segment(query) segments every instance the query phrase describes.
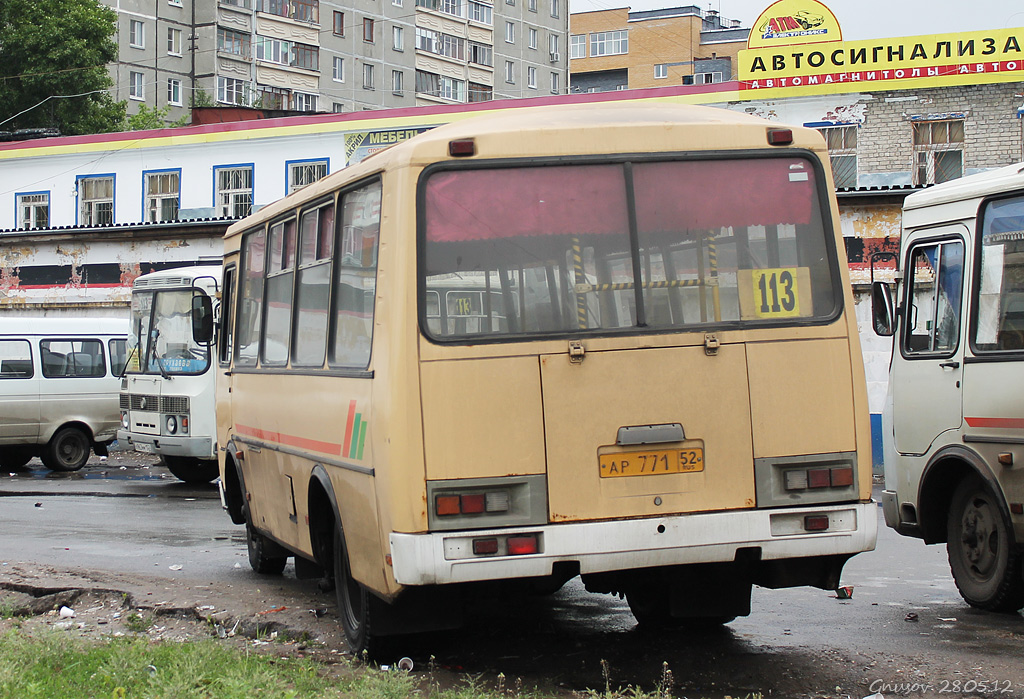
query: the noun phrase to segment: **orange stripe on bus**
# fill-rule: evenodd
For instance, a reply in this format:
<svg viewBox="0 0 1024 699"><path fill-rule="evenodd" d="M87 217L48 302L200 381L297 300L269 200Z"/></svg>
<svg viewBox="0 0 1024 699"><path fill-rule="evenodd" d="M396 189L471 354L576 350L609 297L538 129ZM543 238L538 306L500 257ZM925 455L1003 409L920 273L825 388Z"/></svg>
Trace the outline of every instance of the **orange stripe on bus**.
<svg viewBox="0 0 1024 699"><path fill-rule="evenodd" d="M284 445L313 450L322 453L337 455L341 454L341 445L278 432L264 430L235 423L235 427L238 432L244 435Z"/></svg>
<svg viewBox="0 0 1024 699"><path fill-rule="evenodd" d="M964 419L970 427L983 427L1013 429L1024 429L1024 419L1020 418L991 418L969 417Z"/></svg>

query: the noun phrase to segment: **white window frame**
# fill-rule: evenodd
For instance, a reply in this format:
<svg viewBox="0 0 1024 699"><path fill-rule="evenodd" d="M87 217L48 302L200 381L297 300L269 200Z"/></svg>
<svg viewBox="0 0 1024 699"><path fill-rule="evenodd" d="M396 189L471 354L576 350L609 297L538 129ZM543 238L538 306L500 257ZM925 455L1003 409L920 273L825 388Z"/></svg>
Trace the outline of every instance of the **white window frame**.
<svg viewBox="0 0 1024 699"><path fill-rule="evenodd" d="M142 20L129 19L129 47L143 49L145 48L145 24Z"/></svg>
<svg viewBox="0 0 1024 699"><path fill-rule="evenodd" d="M506 60L505 63L505 82L511 84L515 84L515 67L513 62Z"/></svg>
<svg viewBox="0 0 1024 699"><path fill-rule="evenodd" d="M135 71L129 71L129 99L141 101L145 99L145 83L143 73Z"/></svg>
<svg viewBox="0 0 1024 699"><path fill-rule="evenodd" d="M309 93L298 91L293 91L291 95L291 107L293 111L306 112L315 112L318 108L318 95L314 93Z"/></svg>
<svg viewBox="0 0 1024 699"><path fill-rule="evenodd" d="M334 82L345 83L344 74L344 57L336 56L333 60L333 74L332 78Z"/></svg>
<svg viewBox="0 0 1024 699"><path fill-rule="evenodd" d="M553 18L558 18L560 10L559 7L559 0L551 0L550 16Z"/></svg>
<svg viewBox="0 0 1024 699"><path fill-rule="evenodd" d="M587 35L583 34L579 34L575 35L570 35L569 50L570 54L569 59L581 59L587 57Z"/></svg>
<svg viewBox="0 0 1024 699"><path fill-rule="evenodd" d="M510 21L506 21L505 26L505 39L506 43L515 44L515 24Z"/></svg>
<svg viewBox="0 0 1024 699"><path fill-rule="evenodd" d="M400 26L393 26L393 50L401 52L404 51L404 28Z"/></svg>
<svg viewBox="0 0 1024 699"><path fill-rule="evenodd" d="M226 218L243 218L252 212L254 186L254 165L245 165L214 166L215 204L218 216Z"/></svg>
<svg viewBox="0 0 1024 699"><path fill-rule="evenodd" d="M146 222L178 221L178 213L180 208L181 170L173 170L149 171L143 172L146 207L144 213Z"/></svg>
<svg viewBox="0 0 1024 699"><path fill-rule="evenodd" d="M217 101L224 104L249 105L250 86L247 82L239 79L218 76L217 81Z"/></svg>
<svg viewBox="0 0 1024 699"><path fill-rule="evenodd" d="M559 73L555 72L550 72L550 92L553 94L560 94L559 87Z"/></svg>
<svg viewBox="0 0 1024 699"><path fill-rule="evenodd" d="M181 80L177 78L167 78L167 103L174 106L182 106L181 91Z"/></svg>
<svg viewBox="0 0 1024 699"><path fill-rule="evenodd" d="M109 174L77 178L76 187L78 198L78 207L79 225L89 226L104 225L110 225L114 223L114 207L115 175Z"/></svg>
<svg viewBox="0 0 1024 699"><path fill-rule="evenodd" d="M527 71L527 87L530 89L537 89L537 70L535 66L528 66Z"/></svg>
<svg viewBox="0 0 1024 699"><path fill-rule="evenodd" d="M966 139L966 119L961 118L917 120L912 123L913 147L914 153L913 172L914 184L918 185L939 183L963 176L965 168L964 153L965 155L964 143ZM955 152L959 154L959 174L953 177L938 178L939 160ZM944 138L935 138L935 125L944 125ZM951 128L955 123L960 140L951 141ZM919 133L928 138L919 138ZM927 126L927 135L923 132Z"/></svg>
<svg viewBox="0 0 1024 699"><path fill-rule="evenodd" d="M363 89L368 90L375 90L375 84L374 65L369 63L363 63Z"/></svg>
<svg viewBox="0 0 1024 699"><path fill-rule="evenodd" d="M614 30L616 31L594 32L589 35L590 57L628 54L628 31L624 30Z"/></svg>
<svg viewBox="0 0 1024 699"><path fill-rule="evenodd" d="M16 229L23 230L48 228L50 219L50 191L40 191L38 192L16 193ZM44 225L40 225L41 219L45 210L45 220Z"/></svg>
<svg viewBox="0 0 1024 699"><path fill-rule="evenodd" d="M537 49L538 31L537 29L532 27L528 29L528 48L535 50Z"/></svg>
<svg viewBox="0 0 1024 699"><path fill-rule="evenodd" d="M167 48L168 55L178 56L182 56L182 30L174 27L168 27L167 41L168 39Z"/></svg>
<svg viewBox="0 0 1024 699"><path fill-rule="evenodd" d="M667 79L668 75L668 65L663 63L659 63L654 65L654 79Z"/></svg>
<svg viewBox="0 0 1024 699"><path fill-rule="evenodd" d="M400 70L392 70L392 93L399 96L404 95L404 72Z"/></svg>

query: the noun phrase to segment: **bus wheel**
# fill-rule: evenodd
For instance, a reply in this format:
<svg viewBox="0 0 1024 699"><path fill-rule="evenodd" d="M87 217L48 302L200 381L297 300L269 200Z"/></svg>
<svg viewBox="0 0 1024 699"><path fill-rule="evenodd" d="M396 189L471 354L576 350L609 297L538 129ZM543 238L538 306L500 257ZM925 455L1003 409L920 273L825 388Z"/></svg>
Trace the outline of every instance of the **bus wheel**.
<svg viewBox="0 0 1024 699"><path fill-rule="evenodd" d="M357 657L364 652L371 653L370 616L370 595L365 588L352 578L344 535L340 524L335 525L333 551L333 563L338 612L345 637L350 650Z"/></svg>
<svg viewBox="0 0 1024 699"><path fill-rule="evenodd" d="M998 498L986 484L977 477L969 477L960 482L953 494L947 525L947 554L954 580L963 598L972 606L991 611L1015 611L1024 606L1024 575L1022 571L1022 555L1015 545L1010 527L1003 515Z"/></svg>
<svg viewBox="0 0 1024 699"><path fill-rule="evenodd" d="M218 465L216 461L202 460L198 458L162 455L160 460L170 473L179 479L187 483L208 483L219 475Z"/></svg>
<svg viewBox="0 0 1024 699"><path fill-rule="evenodd" d="M249 564L255 573L267 575L278 575L282 573L287 563L287 556L272 555L280 550L276 545L258 532L252 523L248 507L244 507L244 513Z"/></svg>
<svg viewBox="0 0 1024 699"><path fill-rule="evenodd" d="M7 469L21 468L27 464L36 453L33 449L26 447L5 447L0 453L0 467Z"/></svg>
<svg viewBox="0 0 1024 699"><path fill-rule="evenodd" d="M678 628L686 628L694 630L714 628L733 621L736 615L726 615L703 617L676 617L671 614L669 594L664 591L645 589L626 592L626 598L632 613L641 629L652 630Z"/></svg>
<svg viewBox="0 0 1024 699"><path fill-rule="evenodd" d="M68 426L60 429L55 433L43 450L41 457L45 467L55 471L75 471L81 469L88 461L91 446L89 437L79 428Z"/></svg>

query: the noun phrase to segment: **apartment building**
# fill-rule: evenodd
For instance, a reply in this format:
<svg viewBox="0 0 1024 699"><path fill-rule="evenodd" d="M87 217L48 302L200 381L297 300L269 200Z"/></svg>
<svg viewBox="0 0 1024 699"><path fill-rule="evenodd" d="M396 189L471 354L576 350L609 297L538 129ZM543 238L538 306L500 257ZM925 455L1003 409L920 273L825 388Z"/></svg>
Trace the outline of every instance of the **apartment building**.
<svg viewBox="0 0 1024 699"><path fill-rule="evenodd" d="M343 112L434 104L447 104L565 93L567 85L568 0L276 0L102 0L118 13L119 61L109 66L115 82L115 99L128 101L130 114L141 107L168 109L169 121L186 115L191 106L237 105L284 112Z"/></svg>
<svg viewBox="0 0 1024 699"><path fill-rule="evenodd" d="M724 20L716 10L702 10L697 5L631 12L628 7L577 13L570 17L569 55L572 92L593 92L678 85L699 85L725 82L735 79L737 52L746 48L749 29L741 28L738 20Z"/></svg>

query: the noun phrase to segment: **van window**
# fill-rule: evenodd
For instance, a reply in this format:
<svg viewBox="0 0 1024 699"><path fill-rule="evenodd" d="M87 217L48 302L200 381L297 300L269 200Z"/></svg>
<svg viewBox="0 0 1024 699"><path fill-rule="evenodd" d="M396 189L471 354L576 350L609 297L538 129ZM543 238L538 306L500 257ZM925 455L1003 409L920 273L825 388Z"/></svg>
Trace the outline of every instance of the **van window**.
<svg viewBox="0 0 1024 699"><path fill-rule="evenodd" d="M103 377L106 373L105 361L102 341L96 339L80 340L58 339L45 339L40 341L40 352L42 363L43 375L48 378L69 377Z"/></svg>
<svg viewBox="0 0 1024 699"><path fill-rule="evenodd" d="M0 379L16 379L31 378L34 374L34 369L29 342L25 340L0 340Z"/></svg>
<svg viewBox="0 0 1024 699"><path fill-rule="evenodd" d="M119 376L123 375L127 359L126 340L122 339L113 339L108 341L112 375Z"/></svg>
<svg viewBox="0 0 1024 699"><path fill-rule="evenodd" d="M1019 351L1024 349L1024 197L1017 197L989 202L984 209L980 240L980 272L977 315L977 321L974 331L974 349L979 352L1002 351Z"/></svg>

